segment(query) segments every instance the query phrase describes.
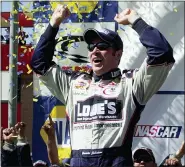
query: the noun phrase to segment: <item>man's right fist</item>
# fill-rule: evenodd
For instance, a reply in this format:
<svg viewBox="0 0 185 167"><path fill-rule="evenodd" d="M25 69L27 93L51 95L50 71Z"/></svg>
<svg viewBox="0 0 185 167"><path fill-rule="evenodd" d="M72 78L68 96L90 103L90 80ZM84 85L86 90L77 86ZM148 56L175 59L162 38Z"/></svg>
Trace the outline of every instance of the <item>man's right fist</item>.
<svg viewBox="0 0 185 167"><path fill-rule="evenodd" d="M131 24L133 24L135 20L136 20L140 17L139 16L136 11L129 8L128 8L124 10L118 14L116 14L116 17L115 15L114 20L120 24L126 25Z"/></svg>
<svg viewBox="0 0 185 167"><path fill-rule="evenodd" d="M52 27L59 27L59 26L63 20L68 18L70 15L71 14L67 6L63 5L61 5L59 4L55 9L50 20L50 23Z"/></svg>

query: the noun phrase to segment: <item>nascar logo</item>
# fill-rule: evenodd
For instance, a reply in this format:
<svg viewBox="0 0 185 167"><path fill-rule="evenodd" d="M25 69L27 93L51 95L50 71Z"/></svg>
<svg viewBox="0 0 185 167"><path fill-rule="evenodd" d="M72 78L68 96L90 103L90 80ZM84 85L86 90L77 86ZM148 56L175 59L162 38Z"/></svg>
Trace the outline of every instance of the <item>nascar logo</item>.
<svg viewBox="0 0 185 167"><path fill-rule="evenodd" d="M182 128L182 126L166 126L150 125L138 125L136 128L135 132L134 137L146 137L163 138L179 138L180 133Z"/></svg>

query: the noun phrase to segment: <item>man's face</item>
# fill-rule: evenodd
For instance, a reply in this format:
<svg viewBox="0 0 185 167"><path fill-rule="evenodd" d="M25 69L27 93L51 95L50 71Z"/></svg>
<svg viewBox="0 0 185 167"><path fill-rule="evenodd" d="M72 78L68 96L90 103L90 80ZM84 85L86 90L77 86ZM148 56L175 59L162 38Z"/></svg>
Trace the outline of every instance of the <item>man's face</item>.
<svg viewBox="0 0 185 167"><path fill-rule="evenodd" d="M147 162L142 161L140 162L134 162L134 167L157 167L156 163L152 162L153 161Z"/></svg>
<svg viewBox="0 0 185 167"><path fill-rule="evenodd" d="M115 56L115 52L114 48L110 47L103 49L100 47L99 49L97 45L93 50L88 52L88 55L90 59L90 62L92 66L93 71L96 75L100 76L105 73L113 69L118 67L118 61ZM103 45L105 42L98 38L94 40L93 39L92 44L94 44L101 43Z"/></svg>
<svg viewBox="0 0 185 167"><path fill-rule="evenodd" d="M150 159L152 158L147 155L141 155L136 159L134 159L134 167L157 167L156 163L154 162L152 161L154 160Z"/></svg>

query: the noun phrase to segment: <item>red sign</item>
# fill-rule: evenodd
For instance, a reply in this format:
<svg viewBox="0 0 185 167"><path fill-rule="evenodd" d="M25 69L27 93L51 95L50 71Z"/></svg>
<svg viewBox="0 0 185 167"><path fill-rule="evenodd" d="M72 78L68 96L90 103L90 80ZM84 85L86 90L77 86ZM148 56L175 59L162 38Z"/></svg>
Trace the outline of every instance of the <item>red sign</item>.
<svg viewBox="0 0 185 167"><path fill-rule="evenodd" d="M23 71L21 72L27 73L29 70L26 65L29 64L30 64L31 58L34 50L32 46L31 45L27 45L23 46L20 45L18 49L18 61L17 63L18 71L19 72ZM17 55L9 55L9 44L1 44L1 70L4 71L8 71L9 69L9 56L17 56ZM11 65L12 69L13 67L14 66L16 65Z"/></svg>
<svg viewBox="0 0 185 167"><path fill-rule="evenodd" d="M27 13L27 15L22 12L19 12L18 17L19 26L28 27L33 27L33 23L34 24L32 17L34 16L30 13ZM8 23L9 22L10 16L10 12L1 12L1 17L5 19L5 21L6 19ZM8 26L4 26L2 23L1 27L6 27Z"/></svg>
<svg viewBox="0 0 185 167"><path fill-rule="evenodd" d="M4 102L2 103L1 101L1 127L6 128L8 127L8 102ZM21 105L19 102L17 105L17 122L20 122L21 120Z"/></svg>

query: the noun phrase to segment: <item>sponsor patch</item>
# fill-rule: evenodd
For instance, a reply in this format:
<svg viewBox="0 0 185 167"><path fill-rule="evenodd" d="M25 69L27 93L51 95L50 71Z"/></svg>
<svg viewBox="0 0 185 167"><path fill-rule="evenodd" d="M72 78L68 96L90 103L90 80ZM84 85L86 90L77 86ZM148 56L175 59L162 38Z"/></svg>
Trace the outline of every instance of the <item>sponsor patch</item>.
<svg viewBox="0 0 185 167"><path fill-rule="evenodd" d="M82 101L77 102L77 103L75 106L75 122L84 122L96 120L113 120L122 119L121 105L121 101L119 101L116 99L105 99L101 97L99 97L95 96L91 98L81 102Z"/></svg>
<svg viewBox="0 0 185 167"><path fill-rule="evenodd" d="M114 87L108 87L104 89L103 90L103 94L108 95L114 96L116 93L116 88Z"/></svg>
<svg viewBox="0 0 185 167"><path fill-rule="evenodd" d="M89 83L85 81L78 81L74 84L74 88L77 89L87 89L89 87Z"/></svg>

